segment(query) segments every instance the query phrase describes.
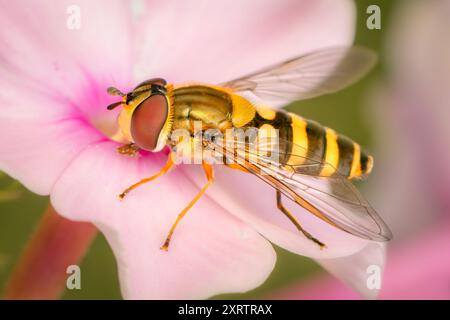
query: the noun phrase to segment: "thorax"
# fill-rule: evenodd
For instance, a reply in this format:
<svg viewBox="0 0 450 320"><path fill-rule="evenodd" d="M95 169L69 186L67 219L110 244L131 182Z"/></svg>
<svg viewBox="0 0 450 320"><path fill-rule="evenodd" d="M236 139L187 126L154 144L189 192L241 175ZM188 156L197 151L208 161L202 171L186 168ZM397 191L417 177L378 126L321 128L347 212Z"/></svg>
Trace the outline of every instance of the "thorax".
<svg viewBox="0 0 450 320"><path fill-rule="evenodd" d="M232 119L233 106L230 94L225 91L210 86L200 85L191 85L173 88L172 100L174 111L174 120L173 129L185 129L193 132L195 122L200 123L204 131L210 128L226 129L232 127Z"/></svg>

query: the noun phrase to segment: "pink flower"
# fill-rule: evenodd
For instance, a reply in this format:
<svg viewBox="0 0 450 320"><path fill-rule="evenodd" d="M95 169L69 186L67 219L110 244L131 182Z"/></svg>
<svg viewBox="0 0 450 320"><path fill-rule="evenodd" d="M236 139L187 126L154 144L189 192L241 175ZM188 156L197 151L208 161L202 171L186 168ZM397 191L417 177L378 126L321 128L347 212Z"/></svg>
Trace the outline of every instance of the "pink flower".
<svg viewBox="0 0 450 320"><path fill-rule="evenodd" d="M196 81L215 83L227 80L296 55L332 45L350 45L354 34L355 8L351 1L245 1L236 6L226 1L189 1L157 1L135 2L131 11L128 1L77 1L80 12L80 29L67 28L68 8L74 1L30 1L1 2L0 20L6 27L0 28L0 81L2 89L0 94L1 168L37 194L50 195L52 204L60 214L72 220L92 222L104 233L117 258L122 292L125 298L203 298L226 292L243 292L258 286L267 278L274 266L276 257L270 241L293 252L314 258L333 273L370 295L365 285L366 264L384 265L384 247L348 235L304 214L302 220L305 227L325 242L329 248L321 251L316 245L300 236L293 226L276 209L274 191L253 177L227 169L217 168L216 183L188 214L176 231L169 252L160 251L159 247L176 216L198 191L200 169L192 165L178 168L165 176L136 190L123 202L116 201L116 195L125 187L158 171L165 162L166 153L143 154L138 158L130 158L116 153L118 144L109 138L115 130L116 112L109 112L104 108L114 100L107 96L106 87L113 86L127 90L146 78L163 77L171 82Z"/></svg>

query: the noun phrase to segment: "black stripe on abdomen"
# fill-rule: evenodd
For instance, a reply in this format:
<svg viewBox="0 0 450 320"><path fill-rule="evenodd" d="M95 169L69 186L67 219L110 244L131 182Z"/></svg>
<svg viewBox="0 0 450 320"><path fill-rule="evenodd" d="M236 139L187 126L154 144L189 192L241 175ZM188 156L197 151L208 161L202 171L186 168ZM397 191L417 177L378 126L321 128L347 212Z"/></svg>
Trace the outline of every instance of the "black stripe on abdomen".
<svg viewBox="0 0 450 320"><path fill-rule="evenodd" d="M367 172L368 168L368 164L369 160L368 156L365 152L361 152L360 158L360 162L361 170L362 174L365 174Z"/></svg>
<svg viewBox="0 0 450 320"><path fill-rule="evenodd" d="M291 143L293 138L293 134L291 124L292 120L290 116L287 112L281 111L277 111L276 116L272 121L272 123L270 123L274 128L279 130L279 144L280 154L284 155L279 159L279 163L284 164L289 160L290 152L291 154L292 147Z"/></svg>
<svg viewBox="0 0 450 320"><path fill-rule="evenodd" d="M310 164L321 162L325 161L326 151L326 131L325 127L314 121L310 120L305 120L307 123L306 127L306 131L308 142L308 146L307 155L308 159L304 163L305 165ZM314 165L310 167L304 166L301 171L305 174L314 175L319 175L323 167L318 165Z"/></svg>
<svg viewBox="0 0 450 320"><path fill-rule="evenodd" d="M339 150L338 172L346 177L350 176L353 159L354 151L354 145L353 141L346 137L342 135L338 135L337 142Z"/></svg>
<svg viewBox="0 0 450 320"><path fill-rule="evenodd" d="M285 164L288 160L292 149L291 143L293 138L293 134L291 125L292 121L291 117L288 113L281 110L277 110L274 119L267 119L263 117L258 113L256 113L254 118L251 123L248 124L248 127L254 127L259 129L265 125L270 125L273 129L278 130L279 140L279 145L278 145L280 157L277 161L281 164Z"/></svg>

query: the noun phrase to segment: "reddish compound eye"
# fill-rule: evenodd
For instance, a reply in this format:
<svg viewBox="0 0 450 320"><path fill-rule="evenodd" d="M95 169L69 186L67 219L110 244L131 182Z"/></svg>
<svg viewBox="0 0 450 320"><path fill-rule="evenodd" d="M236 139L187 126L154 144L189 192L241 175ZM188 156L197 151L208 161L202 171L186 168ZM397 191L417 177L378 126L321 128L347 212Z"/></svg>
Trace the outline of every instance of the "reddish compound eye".
<svg viewBox="0 0 450 320"><path fill-rule="evenodd" d="M140 104L133 113L131 120L131 134L135 143L142 149L152 151L156 148L158 142L158 138L166 120L168 112L168 106L166 98L162 95L153 95Z"/></svg>

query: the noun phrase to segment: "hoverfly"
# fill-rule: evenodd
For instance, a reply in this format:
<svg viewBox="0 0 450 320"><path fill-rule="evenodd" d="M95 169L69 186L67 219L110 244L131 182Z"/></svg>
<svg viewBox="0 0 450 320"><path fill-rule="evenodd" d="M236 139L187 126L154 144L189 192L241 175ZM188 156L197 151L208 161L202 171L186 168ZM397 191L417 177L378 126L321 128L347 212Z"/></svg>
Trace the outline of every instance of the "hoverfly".
<svg viewBox="0 0 450 320"><path fill-rule="evenodd" d="M332 47L306 54L254 73L219 85L199 84L168 84L164 79L158 78L145 81L126 94L113 87L108 88L108 94L121 96L122 100L107 107L111 110L118 106L124 106L118 118L120 130L129 143L117 149L120 153L133 155L140 149L157 152L168 146L172 151L165 166L156 174L140 181L124 190L118 197L122 200L128 192L164 174L174 166L172 156L175 146L168 138L175 129L184 129L190 132L190 140L183 142L189 144L198 142L193 130L193 121L201 121L203 131L212 128L222 132L231 128L259 128L268 127L277 130L278 149L276 150L279 160L275 162L265 158L263 151L248 157L248 146L236 143L231 151L223 146L224 142L212 139L201 141L202 146L224 153L230 153L239 159L238 164L224 164L233 169L238 169L257 176L274 188L278 208L296 227L303 235L323 248L325 244L308 232L282 203L282 194L317 217L333 226L358 237L375 241L388 241L392 236L388 227L350 181L367 176L373 168L373 158L361 149L360 145L331 129L292 113L262 105L284 105L290 102L314 97L338 91L361 78L375 64L376 56L371 50L360 47ZM202 165L208 182L179 215L169 232L161 248L167 251L174 230L187 211L198 201L214 180L213 166L202 160ZM263 104L253 103L244 97L247 92L262 100ZM266 144L262 149L272 149Z"/></svg>

